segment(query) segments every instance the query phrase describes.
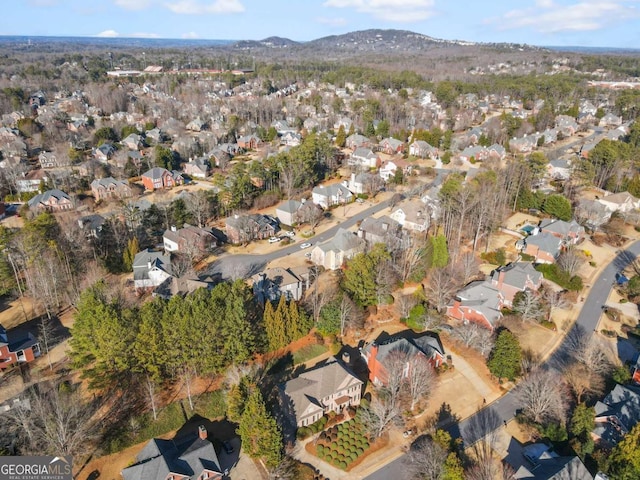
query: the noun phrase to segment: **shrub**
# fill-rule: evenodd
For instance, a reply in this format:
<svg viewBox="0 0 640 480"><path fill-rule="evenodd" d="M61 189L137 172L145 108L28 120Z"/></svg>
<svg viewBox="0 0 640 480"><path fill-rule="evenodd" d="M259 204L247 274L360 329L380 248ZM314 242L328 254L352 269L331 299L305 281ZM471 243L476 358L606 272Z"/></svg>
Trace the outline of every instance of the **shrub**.
<svg viewBox="0 0 640 480"><path fill-rule="evenodd" d="M488 263L496 265L505 265L507 260L506 253L504 248L500 248L494 251L486 252L481 254L481 258Z"/></svg>
<svg viewBox="0 0 640 480"><path fill-rule="evenodd" d="M345 461L341 461L340 463L339 461L339 467L344 470L345 469L347 468L347 463Z"/></svg>
<svg viewBox="0 0 640 480"><path fill-rule="evenodd" d="M583 282L581 277L577 275L571 276L567 271L563 270L556 264L539 264L534 268L543 274L544 278L552 281L562 287L570 291L580 291L583 287Z"/></svg>

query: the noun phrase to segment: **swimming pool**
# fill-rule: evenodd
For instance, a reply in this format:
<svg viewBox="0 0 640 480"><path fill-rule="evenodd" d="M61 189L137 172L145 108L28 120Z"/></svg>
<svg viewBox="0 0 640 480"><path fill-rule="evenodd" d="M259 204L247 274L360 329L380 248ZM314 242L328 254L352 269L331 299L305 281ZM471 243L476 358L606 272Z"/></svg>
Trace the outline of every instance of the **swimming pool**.
<svg viewBox="0 0 640 480"><path fill-rule="evenodd" d="M532 231L537 227L533 225L524 225L520 230L525 233L529 235L533 232Z"/></svg>

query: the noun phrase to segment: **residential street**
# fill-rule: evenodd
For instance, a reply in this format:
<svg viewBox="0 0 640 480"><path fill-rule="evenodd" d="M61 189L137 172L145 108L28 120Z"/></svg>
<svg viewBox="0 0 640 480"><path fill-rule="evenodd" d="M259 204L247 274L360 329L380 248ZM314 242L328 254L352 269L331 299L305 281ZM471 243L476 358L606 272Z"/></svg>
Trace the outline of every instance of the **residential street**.
<svg viewBox="0 0 640 480"><path fill-rule="evenodd" d="M576 330L581 330L588 334L593 334L597 326L603 306L606 302L613 285L615 273L624 269L640 255L640 239L619 253L602 271L592 286L574 325L560 345L545 363L551 368L558 365L565 355L567 340ZM447 429L453 437L462 437L466 446L471 445L487 434L512 420L518 407L516 400L516 388L475 414L452 426ZM385 480L391 478L398 480L405 480L403 464L405 460L405 455L388 464L366 478L366 480Z"/></svg>

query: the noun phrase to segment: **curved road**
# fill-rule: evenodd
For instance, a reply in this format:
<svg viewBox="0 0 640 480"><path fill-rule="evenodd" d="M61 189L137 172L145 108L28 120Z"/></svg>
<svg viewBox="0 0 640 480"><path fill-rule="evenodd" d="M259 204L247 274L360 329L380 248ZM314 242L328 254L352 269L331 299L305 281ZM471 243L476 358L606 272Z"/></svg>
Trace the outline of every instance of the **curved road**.
<svg viewBox="0 0 640 480"><path fill-rule="evenodd" d="M619 253L604 269L593 284L589 294L572 329L567 334L564 340L545 364L550 367L562 358L567 345L574 333L582 331L589 335L593 334L597 326L603 306L606 302L612 288L616 272L621 271L634 261L640 254L640 239ZM509 421L514 417L516 409L520 408L516 399L517 388L510 391L486 407L462 421L447 428L453 438L463 438L465 445L469 446ZM383 467L366 478L366 480L385 480L391 478L398 480L405 480L403 464L404 460L403 456Z"/></svg>
<svg viewBox="0 0 640 480"><path fill-rule="evenodd" d="M365 218L382 210L391 205L391 199L383 201L356 214L344 221L313 237L295 243L266 254L245 254L225 255L213 262L208 268L208 274L219 274L224 278L234 277L238 278L242 277L246 278L261 271L266 264L274 260L300 251L300 244L306 242L314 246L318 243L321 243L334 237L338 229L343 228L349 228Z"/></svg>

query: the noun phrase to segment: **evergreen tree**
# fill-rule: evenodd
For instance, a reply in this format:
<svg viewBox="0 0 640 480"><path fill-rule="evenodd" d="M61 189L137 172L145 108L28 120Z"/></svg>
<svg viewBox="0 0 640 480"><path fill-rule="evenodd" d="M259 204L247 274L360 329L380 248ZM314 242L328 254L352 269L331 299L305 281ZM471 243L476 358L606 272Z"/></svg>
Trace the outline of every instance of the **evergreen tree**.
<svg viewBox="0 0 640 480"><path fill-rule="evenodd" d="M275 310L274 310L271 302L266 302L263 320L269 348L269 351L275 351L287 345L285 318L286 301L282 295Z"/></svg>
<svg viewBox="0 0 640 480"><path fill-rule="evenodd" d="M126 272L132 272L135 256L139 251L139 243L137 237L133 237L133 238L129 240L125 249L123 253L123 265Z"/></svg>
<svg viewBox="0 0 640 480"><path fill-rule="evenodd" d="M521 348L517 339L508 329L502 329L498 335L494 347L491 352L487 365L492 374L499 379L506 378L513 381L520 373L521 355Z"/></svg>
<svg viewBox="0 0 640 480"><path fill-rule="evenodd" d="M248 399L252 392L256 389L256 385L252 382L248 376L243 376L238 384L232 386L232 387L227 398L227 417L231 422L240 423Z"/></svg>
<svg viewBox="0 0 640 480"><path fill-rule="evenodd" d="M445 462L442 480L465 480L464 468L460 459L454 451L448 454Z"/></svg>
<svg viewBox="0 0 640 480"><path fill-rule="evenodd" d="M277 466L282 457L282 435L279 427L275 419L267 411L262 395L258 389L255 389L248 398L237 431L242 441L243 448L250 457L262 459L269 468Z"/></svg>
<svg viewBox="0 0 640 480"><path fill-rule="evenodd" d="M449 256L446 239L444 235L438 233L438 235L431 237L432 249L431 266L435 268L445 268L449 261Z"/></svg>
<svg viewBox="0 0 640 480"><path fill-rule="evenodd" d="M222 294L224 301L224 315L221 321L221 330L223 337L223 344L222 349L226 363L242 363L248 360L257 350L257 341L255 329L250 320L249 310L256 311L252 293L242 280L237 280L232 284L220 284L213 289L212 293L219 287L218 295Z"/></svg>
<svg viewBox="0 0 640 480"><path fill-rule="evenodd" d="M287 335L289 343L304 337L309 331L311 327L309 320L309 318L303 310L301 310L297 302L290 300L288 307L288 312Z"/></svg>
<svg viewBox="0 0 640 480"><path fill-rule="evenodd" d="M640 455L637 454L640 452L640 422L628 433L624 436L623 440L614 447L607 461L607 472L611 480L637 480L640 476Z"/></svg>
<svg viewBox="0 0 640 480"><path fill-rule="evenodd" d="M344 125L341 124L337 133L335 142L338 147L342 148L346 145L346 141L347 135L345 130Z"/></svg>
<svg viewBox="0 0 640 480"><path fill-rule="evenodd" d="M561 220L568 221L572 219L572 209L570 201L562 195L556 194L551 194L544 201L542 208L544 212Z"/></svg>

